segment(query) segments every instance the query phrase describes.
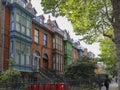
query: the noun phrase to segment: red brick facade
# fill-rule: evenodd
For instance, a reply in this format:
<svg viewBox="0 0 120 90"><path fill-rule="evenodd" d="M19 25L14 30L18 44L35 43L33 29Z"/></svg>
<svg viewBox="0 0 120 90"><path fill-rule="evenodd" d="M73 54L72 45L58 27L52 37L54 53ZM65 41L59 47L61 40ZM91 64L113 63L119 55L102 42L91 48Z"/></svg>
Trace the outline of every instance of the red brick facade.
<svg viewBox="0 0 120 90"><path fill-rule="evenodd" d="M8 67L9 51L10 41L10 40L9 36L10 37L9 35L10 31L10 12L9 8L6 8L5 17L5 22L4 35L4 69L5 71Z"/></svg>
<svg viewBox="0 0 120 90"><path fill-rule="evenodd" d="M74 46L73 45L72 52L73 58L73 62L76 62L79 58L79 54L77 48Z"/></svg>
<svg viewBox="0 0 120 90"><path fill-rule="evenodd" d="M42 27L34 22L33 21L32 34L32 52L35 53L33 52L38 51L40 54L40 64L39 64L41 68L44 68L43 62L43 58L42 58L45 53L48 57L48 69L52 70L52 32L50 32L47 28L43 27ZM39 30L39 42L37 43L34 42L34 33L35 29ZM43 42L44 38L44 34L48 35L47 36L47 47L45 47L43 43L44 41ZM34 63L34 58L33 61Z"/></svg>

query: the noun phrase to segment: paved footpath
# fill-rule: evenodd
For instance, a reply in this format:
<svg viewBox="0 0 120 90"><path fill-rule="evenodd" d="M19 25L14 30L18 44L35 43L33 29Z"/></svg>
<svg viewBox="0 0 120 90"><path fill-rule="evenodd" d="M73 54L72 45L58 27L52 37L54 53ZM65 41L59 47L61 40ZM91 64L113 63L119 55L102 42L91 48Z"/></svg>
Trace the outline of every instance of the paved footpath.
<svg viewBox="0 0 120 90"><path fill-rule="evenodd" d="M118 84L114 82L112 82L109 87L109 90L118 90ZM106 90L105 85L104 87L103 85L102 90Z"/></svg>

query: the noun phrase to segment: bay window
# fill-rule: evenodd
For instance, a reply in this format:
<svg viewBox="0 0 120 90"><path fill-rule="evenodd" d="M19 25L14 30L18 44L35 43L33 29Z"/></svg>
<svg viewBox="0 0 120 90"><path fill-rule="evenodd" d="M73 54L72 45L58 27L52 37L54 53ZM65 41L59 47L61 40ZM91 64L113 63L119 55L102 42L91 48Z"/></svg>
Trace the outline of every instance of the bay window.
<svg viewBox="0 0 120 90"><path fill-rule="evenodd" d="M63 66L62 63L63 63L62 59L62 55L58 54L54 54L53 57L53 69L57 71L61 72L63 68L61 67Z"/></svg>
<svg viewBox="0 0 120 90"><path fill-rule="evenodd" d="M18 9L14 9L11 13L11 30L15 30L21 33L22 34L26 35L27 36L31 37L32 21L32 18L28 15L22 12Z"/></svg>
<svg viewBox="0 0 120 90"><path fill-rule="evenodd" d="M15 60L16 64L19 64L20 58L20 42L18 40L16 43L16 59Z"/></svg>
<svg viewBox="0 0 120 90"><path fill-rule="evenodd" d="M55 45L57 50L62 51L62 47L63 43L62 42L62 38L58 36L56 36L56 40ZM54 44L54 43L53 42L53 44Z"/></svg>
<svg viewBox="0 0 120 90"><path fill-rule="evenodd" d="M30 49L31 51L30 45L27 45L27 43L20 41L16 41L16 54L15 58L16 56L15 60L16 64L22 65L26 65L29 66L30 64Z"/></svg>

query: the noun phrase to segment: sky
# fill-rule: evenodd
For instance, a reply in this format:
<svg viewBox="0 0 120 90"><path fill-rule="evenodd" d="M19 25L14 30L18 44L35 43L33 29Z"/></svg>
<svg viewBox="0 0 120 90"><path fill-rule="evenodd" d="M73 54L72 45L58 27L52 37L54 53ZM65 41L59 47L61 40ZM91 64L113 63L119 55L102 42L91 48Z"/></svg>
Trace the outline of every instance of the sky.
<svg viewBox="0 0 120 90"><path fill-rule="evenodd" d="M56 20L56 21L58 25L62 30L67 29L65 30L69 31L69 33L71 37L72 38L77 41L78 39L79 41L80 36L76 36L74 32L73 31L72 24L66 19L68 18L62 17L61 16L57 18L53 17L52 18L52 14L51 16L50 14L51 20ZM95 57L99 56L97 55L100 54L99 47L99 43L94 43L90 45L85 44L83 41L80 41L80 42L83 47L88 49L88 51L90 51L94 53L95 55ZM37 16L40 15L42 15L43 14L46 20L44 21L47 21L49 15L45 15L42 10L42 8L40 4L41 0L31 0L33 7L35 8L37 12Z"/></svg>

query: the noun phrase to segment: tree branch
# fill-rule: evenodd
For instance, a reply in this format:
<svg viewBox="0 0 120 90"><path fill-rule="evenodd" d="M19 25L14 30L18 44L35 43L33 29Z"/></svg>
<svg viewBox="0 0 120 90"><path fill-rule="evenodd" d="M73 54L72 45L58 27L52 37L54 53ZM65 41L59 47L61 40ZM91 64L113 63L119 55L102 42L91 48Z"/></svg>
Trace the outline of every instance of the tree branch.
<svg viewBox="0 0 120 90"><path fill-rule="evenodd" d="M109 13L108 8L106 2L104 3L105 7L106 13L108 19L112 24L112 17L111 19L109 15L108 11Z"/></svg>

